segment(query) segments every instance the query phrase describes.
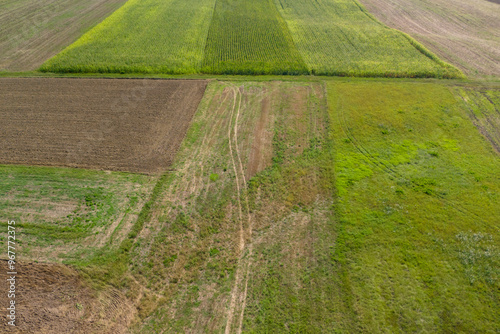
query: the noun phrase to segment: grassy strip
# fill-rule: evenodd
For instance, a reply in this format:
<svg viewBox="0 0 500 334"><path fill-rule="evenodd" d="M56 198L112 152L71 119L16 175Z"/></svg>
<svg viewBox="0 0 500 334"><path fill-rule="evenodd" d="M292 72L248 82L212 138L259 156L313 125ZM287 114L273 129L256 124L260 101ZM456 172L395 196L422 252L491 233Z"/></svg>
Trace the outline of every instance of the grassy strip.
<svg viewBox="0 0 500 334"><path fill-rule="evenodd" d="M344 331L375 332L382 327L395 332L494 332L499 325L498 291L500 282L500 251L497 240L500 236L496 222L500 212L499 183L500 164L489 143L482 138L470 121L465 110L446 87L431 84L359 83L329 84L329 100L335 155L335 182L338 194L336 212L340 225L335 257L341 268L342 290L349 307L344 319L353 319L340 329Z"/></svg>

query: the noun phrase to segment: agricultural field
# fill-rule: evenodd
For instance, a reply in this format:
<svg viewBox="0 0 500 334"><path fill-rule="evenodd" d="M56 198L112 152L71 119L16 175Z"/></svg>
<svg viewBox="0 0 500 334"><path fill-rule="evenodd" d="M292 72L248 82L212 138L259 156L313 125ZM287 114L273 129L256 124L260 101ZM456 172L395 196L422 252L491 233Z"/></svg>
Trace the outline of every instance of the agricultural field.
<svg viewBox="0 0 500 334"><path fill-rule="evenodd" d="M405 0L401 1L381 0L360 0L373 15L382 22L386 24L409 34L445 60L461 69L466 75L481 78L500 77L500 7L497 0L490 1L476 0L469 1L451 0L435 0L431 1L419 0Z"/></svg>
<svg viewBox="0 0 500 334"><path fill-rule="evenodd" d="M165 1L153 0L131 0L110 16L56 56L42 65L41 71L60 72L68 72L131 73L135 72L146 73L198 73L201 69L208 30L216 0L169 0Z"/></svg>
<svg viewBox="0 0 500 334"><path fill-rule="evenodd" d="M125 80L87 79L14 78L1 78L0 83L0 99L3 103L0 107L0 163L79 167L147 173L161 173L172 161L205 89L206 81Z"/></svg>
<svg viewBox="0 0 500 334"><path fill-rule="evenodd" d="M290 75L306 74L381 77L420 77L459 78L464 75L457 69L442 61L424 47L407 35L383 25L373 17L355 0L321 0L314 2L302 0L258 0L254 1L236 0L204 0L200 2L174 0L164 1L153 0L141 1L131 0L104 21L56 56L42 65L40 71L47 72L98 73L234 74L253 75L257 74Z"/></svg>
<svg viewBox="0 0 500 334"><path fill-rule="evenodd" d="M253 273L279 264L280 252L271 259L265 256L267 247L290 247L288 241L298 245L296 258L287 258L287 264L296 260L315 262L319 258L312 252L313 244L305 245L302 236L312 231L313 237L331 238L318 249L333 245L331 220L327 216L332 199L327 184L323 184L322 167L319 151L325 140L328 120L324 87L321 83L249 82L213 82L209 86L173 167L174 171L165 179L157 205L152 210L156 213L137 238L139 246L133 253L134 263L133 272L139 282L150 289L144 296L140 306L140 316L145 319L132 328L135 333L153 333L163 330L168 333L189 332L234 332L263 327L255 322L255 307L268 303L262 296L253 296L266 282L265 273L254 278ZM284 275L294 287L302 284L291 268ZM311 293L319 294L322 288L334 283L326 279L312 289ZM321 309L312 299L304 307ZM306 324L314 320L307 318L302 321ZM320 267L312 265L319 273ZM318 211L317 217L312 208Z"/></svg>
<svg viewBox="0 0 500 334"><path fill-rule="evenodd" d="M84 2L73 0L63 0L59 1L45 0L34 1L26 0L5 0L0 3L0 19L2 23L0 27L0 71L24 71L37 69L43 62L52 57L79 38L84 32L101 21L123 4L126 0L88 0Z"/></svg>
<svg viewBox="0 0 500 334"><path fill-rule="evenodd" d="M206 43L202 72L220 74L304 74L308 73L306 66L301 56L295 47L292 38L285 23L273 3L268 0L257 0L253 1L239 0L217 0Z"/></svg>
<svg viewBox="0 0 500 334"><path fill-rule="evenodd" d="M500 326L500 78L497 72L500 61L500 9L498 1L471 0L467 3L414 0L251 0L93 0L77 4L74 0L9 1L0 2L0 250L0 290L7 292L15 285L15 296L0 293L0 333L60 334L191 333L498 333ZM15 301L16 328L6 321L13 313L11 301Z"/></svg>
<svg viewBox="0 0 500 334"><path fill-rule="evenodd" d="M275 0L277 6L288 25L296 45L312 73L323 75L363 76L410 77L457 77L461 75L456 69L444 63L422 46L408 36L385 26L372 17L356 0L320 0L316 1L300 0Z"/></svg>

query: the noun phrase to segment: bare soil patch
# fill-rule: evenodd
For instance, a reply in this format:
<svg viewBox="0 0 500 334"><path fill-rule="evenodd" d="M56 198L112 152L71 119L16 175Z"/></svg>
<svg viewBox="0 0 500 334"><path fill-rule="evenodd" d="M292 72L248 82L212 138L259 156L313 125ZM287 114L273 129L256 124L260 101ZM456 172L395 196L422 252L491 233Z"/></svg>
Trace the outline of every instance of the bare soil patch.
<svg viewBox="0 0 500 334"><path fill-rule="evenodd" d="M441 57L463 70L467 75L476 76L500 76L500 7L497 3L481 0L462 1L458 0L361 0L368 10L384 23L409 34Z"/></svg>
<svg viewBox="0 0 500 334"><path fill-rule="evenodd" d="M83 282L77 272L68 267L61 265L30 263L17 263L16 290L15 296L16 308L16 328L10 326L3 320L0 329L1 333L110 333L114 334L125 333L133 318L137 312L130 302L117 290L95 291ZM7 291L7 261L0 259L0 286L3 291ZM8 302L7 293L1 293L0 298L0 317L6 320Z"/></svg>
<svg viewBox="0 0 500 334"><path fill-rule="evenodd" d="M123 4L126 0L88 0L83 2L75 0L41 0L37 1L23 0L12 1L8 0L0 3L0 19L2 23L0 27L0 70L17 71L35 70L46 60L59 52L65 47L73 42L87 30L101 21Z"/></svg>
<svg viewBox="0 0 500 334"><path fill-rule="evenodd" d="M193 115L203 95L207 81L169 80L70 79L24 78L2 78L0 84L0 163L75 167L148 173L157 173L166 169L170 164L188 128Z"/></svg>

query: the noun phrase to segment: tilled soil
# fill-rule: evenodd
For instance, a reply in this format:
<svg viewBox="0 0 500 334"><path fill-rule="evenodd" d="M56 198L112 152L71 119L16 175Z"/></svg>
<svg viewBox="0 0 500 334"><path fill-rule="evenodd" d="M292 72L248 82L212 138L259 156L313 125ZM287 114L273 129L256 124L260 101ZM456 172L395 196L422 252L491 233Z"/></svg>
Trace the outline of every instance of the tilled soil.
<svg viewBox="0 0 500 334"><path fill-rule="evenodd" d="M7 333L42 334L79 333L103 333L115 334L124 333L136 314L136 310L128 300L117 290L95 291L83 282L77 272L70 268L62 265L31 263L16 263L15 298L9 298L7 293L10 287L7 280L8 276L7 260L0 260L0 288L4 291L0 295L0 317L2 321L0 325L0 333ZM15 301L15 327L8 324L7 320L7 308L11 300Z"/></svg>
<svg viewBox="0 0 500 334"><path fill-rule="evenodd" d="M34 165L61 166L146 173L151 174L161 172L169 166L187 130L207 85L206 81L196 80L94 79L47 78L0 78L0 163Z"/></svg>

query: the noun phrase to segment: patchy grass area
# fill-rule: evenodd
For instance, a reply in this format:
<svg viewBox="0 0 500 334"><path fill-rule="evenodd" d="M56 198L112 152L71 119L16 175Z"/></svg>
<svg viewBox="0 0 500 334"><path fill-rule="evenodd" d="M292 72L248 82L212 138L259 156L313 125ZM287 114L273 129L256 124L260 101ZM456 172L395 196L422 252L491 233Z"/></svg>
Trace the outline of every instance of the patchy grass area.
<svg viewBox="0 0 500 334"><path fill-rule="evenodd" d="M436 77L453 78L463 76L458 70L443 62L417 42L407 35L383 25L374 18L355 0L275 0L276 6L287 23L296 46L313 74L326 75L380 77Z"/></svg>
<svg viewBox="0 0 500 334"><path fill-rule="evenodd" d="M500 162L490 145L473 126L462 103L456 99L447 87L433 84L358 82L354 83L333 83L329 85L329 101L335 157L336 211L339 227L335 256L342 284L342 298L337 301L348 311L342 314L343 321L338 324L340 330L354 332L375 332L382 328L397 332L475 332L494 333L499 326L500 255L498 221L500 214Z"/></svg>
<svg viewBox="0 0 500 334"><path fill-rule="evenodd" d="M325 295L322 306L311 296L321 296L323 290L333 289L332 272L323 271L325 249L330 251L335 239L331 213L331 179L325 176L334 169L322 153L326 138L328 118L324 88L320 83L250 82L240 83L214 82L207 87L207 92L178 155L178 159L168 177L159 203L154 208L153 220L145 224L134 252L133 272L138 282L145 286L140 305L140 315L145 319L134 327L134 332L147 333L162 330L173 333L189 331L210 332L249 330L260 331L274 322L281 329L290 319L276 316L288 312L288 308L309 310L309 317L291 317L303 328L313 325L318 329L325 324L313 310L320 310L325 316L330 305ZM276 273L282 276L289 285L269 286ZM286 254L291 242L298 247L292 257ZM270 288L276 298L270 299L261 292ZM281 259L292 266L282 273ZM318 281L312 282L312 275L317 275ZM304 242L303 236L315 243ZM303 293L311 297L298 298ZM300 267L302 263L309 263L305 268Z"/></svg>
<svg viewBox="0 0 500 334"><path fill-rule="evenodd" d="M105 252L117 248L129 232L144 204L148 200L157 177L134 174L101 172L76 169L41 167L7 166L0 166L2 178L0 182L0 227L7 229L7 220L16 220L17 256L24 261L33 260L44 262L73 262L90 258L101 249ZM1 233L0 246L6 246L6 233Z"/></svg>
<svg viewBox="0 0 500 334"><path fill-rule="evenodd" d="M306 66L295 46L286 24L277 10L273 2L266 0L256 0L252 1L240 0L217 0L208 36L203 64L202 73L227 74L301 74L308 73Z"/></svg>
<svg viewBox="0 0 500 334"><path fill-rule="evenodd" d="M208 30L216 0L204 0L200 1L192 0L170 0L166 1L152 0L131 0L105 20L59 54L42 65L41 70L49 72L66 72L81 73L88 72L111 73L198 73L201 67Z"/></svg>

